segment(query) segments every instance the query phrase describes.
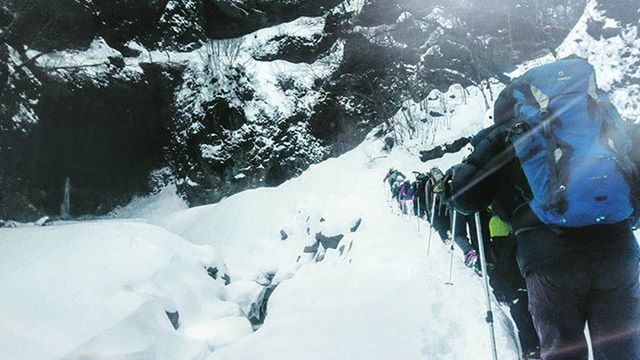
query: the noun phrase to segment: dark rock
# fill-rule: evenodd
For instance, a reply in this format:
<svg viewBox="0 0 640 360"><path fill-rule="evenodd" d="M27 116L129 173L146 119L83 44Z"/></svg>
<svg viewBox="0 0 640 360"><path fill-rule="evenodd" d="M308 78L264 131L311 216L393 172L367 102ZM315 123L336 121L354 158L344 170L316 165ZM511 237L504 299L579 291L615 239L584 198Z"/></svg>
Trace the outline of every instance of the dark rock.
<svg viewBox="0 0 640 360"><path fill-rule="evenodd" d="M385 128L381 127L379 127L373 135L374 138L378 139L384 136L385 134Z"/></svg>
<svg viewBox="0 0 640 360"><path fill-rule="evenodd" d="M206 269L207 273L212 279L217 280L219 271L217 267L207 267ZM221 277L224 281L224 285L229 285L231 281L229 274L223 273Z"/></svg>
<svg viewBox="0 0 640 360"><path fill-rule="evenodd" d="M602 37L605 39L609 39L620 35L621 33L621 29L617 27L606 27L602 29Z"/></svg>
<svg viewBox="0 0 640 360"><path fill-rule="evenodd" d="M139 50L131 48L127 46L123 46L116 49L121 53L123 57L134 58L139 56L143 53Z"/></svg>
<svg viewBox="0 0 640 360"><path fill-rule="evenodd" d="M8 221L0 220L0 228L16 228L17 226L17 224L13 221Z"/></svg>
<svg viewBox="0 0 640 360"><path fill-rule="evenodd" d="M0 216L23 221L34 221L46 214L58 214L63 196L65 179L68 175L71 180L71 208L74 216L101 215L139 195L150 193L149 176L152 170L165 166L164 153L169 142L168 124L174 87L180 79L181 69L164 65L142 65L144 72L139 78L127 79L116 76L118 71L114 65L106 70L110 75L104 84L81 74L69 81L48 73L42 74L37 72L41 86L34 110L38 116L38 122L20 136L24 140L14 146L4 142L6 138L0 139L4 143L0 148L0 159L5 159L0 167L0 179L13 178L23 180L13 183L4 183L0 190ZM9 164L6 168L4 161L18 161L28 166Z"/></svg>
<svg viewBox="0 0 640 360"><path fill-rule="evenodd" d="M331 40L321 34L316 34L310 38L293 35L278 35L270 39L257 51L252 54L253 58L259 61L266 61L283 60L295 63L313 63L318 59L319 55L327 51L332 44ZM262 49L274 49L266 52Z"/></svg>
<svg viewBox="0 0 640 360"><path fill-rule="evenodd" d="M341 256L342 255L343 255L345 249L345 245L341 245L338 249L338 250Z"/></svg>
<svg viewBox="0 0 640 360"><path fill-rule="evenodd" d="M590 18L587 22L587 33L593 38L597 40L601 38L602 36L602 31L605 23L602 21L597 21L593 19Z"/></svg>
<svg viewBox="0 0 640 360"><path fill-rule="evenodd" d="M640 3L636 0L603 0L597 2L597 8L600 10L604 10L607 17L614 19L620 22L623 26L628 25L638 25L640 18Z"/></svg>
<svg viewBox="0 0 640 360"><path fill-rule="evenodd" d="M287 240L289 236L288 235L285 230L282 229L280 230L281 240Z"/></svg>
<svg viewBox="0 0 640 360"><path fill-rule="evenodd" d="M229 275L225 273L226 274L223 274L221 278L224 280L224 284L227 285L228 285L232 282L231 281L230 275Z"/></svg>
<svg viewBox="0 0 640 360"><path fill-rule="evenodd" d="M251 305L250 312L249 310L248 318L252 325L255 330L262 325L266 319L267 313L268 302L271 296L276 289L277 285L269 285L264 288L258 297L257 301Z"/></svg>
<svg viewBox="0 0 640 360"><path fill-rule="evenodd" d="M123 57L121 56L109 56L108 59L110 64L116 67L117 68L121 69L125 67L125 62Z"/></svg>
<svg viewBox="0 0 640 360"><path fill-rule="evenodd" d="M342 239L344 236L343 234L339 234L334 236L326 236L320 232L318 233L317 233L315 237L318 242L325 248L323 249L336 249L339 243Z"/></svg>
<svg viewBox="0 0 640 360"><path fill-rule="evenodd" d="M318 251L319 245L320 244L317 240L313 245L307 246L303 249L303 252L306 253L314 254Z"/></svg>
<svg viewBox="0 0 640 360"><path fill-rule="evenodd" d="M428 112L431 117L440 117L444 116L444 114L437 111L432 110Z"/></svg>
<svg viewBox="0 0 640 360"><path fill-rule="evenodd" d="M321 223L326 221L325 218L321 217L319 221Z"/></svg>
<svg viewBox="0 0 640 360"><path fill-rule="evenodd" d="M209 276L215 280L217 279L219 270L218 269L217 267L207 267L206 270Z"/></svg>
<svg viewBox="0 0 640 360"><path fill-rule="evenodd" d="M362 223L362 219L360 218L358 218L354 224L350 229L351 233L356 232Z"/></svg>
<svg viewBox="0 0 640 360"><path fill-rule="evenodd" d="M179 316L179 312L177 311L173 312L165 311L166 314L174 329L176 330L180 327Z"/></svg>
<svg viewBox="0 0 640 360"><path fill-rule="evenodd" d="M435 159L443 157L447 153L454 153L460 151L465 146L470 143L470 139L465 137L464 137L457 140L452 143L448 143L434 148L430 150L420 151L420 160L424 162Z"/></svg>

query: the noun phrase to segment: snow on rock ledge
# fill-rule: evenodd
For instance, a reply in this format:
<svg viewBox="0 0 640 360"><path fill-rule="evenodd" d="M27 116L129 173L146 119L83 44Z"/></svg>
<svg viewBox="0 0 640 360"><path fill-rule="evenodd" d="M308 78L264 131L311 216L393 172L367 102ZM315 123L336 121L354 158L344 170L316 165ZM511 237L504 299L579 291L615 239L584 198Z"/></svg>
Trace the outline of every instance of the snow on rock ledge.
<svg viewBox="0 0 640 360"><path fill-rule="evenodd" d="M223 279L215 280L208 276L205 267L214 266L226 273L226 267L211 247L194 245L167 231L152 225L122 222L107 221L39 228L0 229L0 252L4 255L0 267L0 317L3 321L0 331L0 359L28 358L33 359L122 358L184 359L199 358L213 350L236 341L252 331L249 321L242 317L238 305L225 301L227 295ZM175 331L167 313L179 313L178 327Z"/></svg>

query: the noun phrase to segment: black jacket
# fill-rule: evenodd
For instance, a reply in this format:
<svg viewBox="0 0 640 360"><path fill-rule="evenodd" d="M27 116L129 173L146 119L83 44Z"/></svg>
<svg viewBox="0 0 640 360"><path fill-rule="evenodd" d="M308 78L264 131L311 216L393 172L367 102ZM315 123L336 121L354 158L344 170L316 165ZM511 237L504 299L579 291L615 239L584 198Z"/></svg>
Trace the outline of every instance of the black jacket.
<svg viewBox="0 0 640 360"><path fill-rule="evenodd" d="M525 199L530 191L513 149L507 142L508 128L501 123L480 131L473 139L474 152L462 163L453 167L449 172L450 179L451 202L458 211L469 214L485 209L490 203L495 213L504 220L510 223L517 238L517 253L518 263L523 275L545 266L572 261L576 254L588 253L599 256L639 256L640 250L631 229L632 224L628 221L610 225L598 225L581 228L552 228L541 223L529 208Z"/></svg>

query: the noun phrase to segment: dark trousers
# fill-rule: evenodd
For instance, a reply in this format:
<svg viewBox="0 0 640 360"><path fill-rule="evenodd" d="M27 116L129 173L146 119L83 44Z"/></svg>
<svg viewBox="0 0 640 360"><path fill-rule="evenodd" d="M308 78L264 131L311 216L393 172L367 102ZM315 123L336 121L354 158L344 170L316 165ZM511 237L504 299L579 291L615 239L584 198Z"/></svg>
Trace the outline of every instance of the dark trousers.
<svg viewBox="0 0 640 360"><path fill-rule="evenodd" d="M588 323L595 359L640 359L640 266L636 256L619 256L591 253L574 254L571 263L565 263L533 271L525 276L529 295L529 308L540 340L543 359L587 359L588 353L584 331L585 323Z"/></svg>
<svg viewBox="0 0 640 360"><path fill-rule="evenodd" d="M535 331L531 315L528 308L528 300L526 291L519 291L516 296L516 298L509 301L510 314L514 321L516 326L517 333L524 356L539 349L539 343L538 336Z"/></svg>
<svg viewBox="0 0 640 360"><path fill-rule="evenodd" d="M489 277L489 281L493 290L494 294L499 301L507 303L510 309L510 313L515 323L517 332L524 355L528 354L539 349L539 342L528 307L528 299L525 282L518 268L516 257L516 241L512 236L505 237L496 237L492 238L489 244L488 249L491 256L495 259L495 263L488 267Z"/></svg>

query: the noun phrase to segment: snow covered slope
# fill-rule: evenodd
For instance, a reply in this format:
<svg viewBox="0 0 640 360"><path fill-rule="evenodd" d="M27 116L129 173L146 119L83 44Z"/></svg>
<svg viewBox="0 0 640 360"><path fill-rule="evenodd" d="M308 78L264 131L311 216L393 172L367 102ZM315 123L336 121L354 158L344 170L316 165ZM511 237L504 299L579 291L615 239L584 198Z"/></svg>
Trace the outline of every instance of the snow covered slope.
<svg viewBox="0 0 640 360"><path fill-rule="evenodd" d="M227 291L221 279L215 280L207 276L206 267L217 267L222 274L226 269L216 253L209 246L195 246L160 228L151 225L108 221L82 224L0 230L0 251L3 259L0 264L0 359L124 359L187 359L202 358L212 349L226 344L252 332L250 325L236 304L225 301ZM167 313L173 314L178 330L174 329Z"/></svg>
<svg viewBox="0 0 640 360"><path fill-rule="evenodd" d="M212 244L226 261L233 281L256 281L266 272L275 273L274 281L279 284L269 301L266 321L258 331L235 344L214 353L212 359L477 359L480 353L489 355L489 339L484 317L484 306L480 279L462 266L460 260L454 262L454 286L445 285L448 275L449 257L446 247L434 236L430 258L426 256L428 232L424 222L419 232L417 223L396 214L387 201L382 178L389 166L395 166L406 172L427 169L431 164L420 163L415 157L400 149L390 154L380 153L383 141L370 139L358 148L338 158L315 165L301 176L275 188L246 191L214 205L191 209L167 216L160 224L194 242ZM337 248L327 250L322 261L316 262L304 257L303 247L313 243L316 232L332 235L344 234ZM505 358L517 358L516 347L505 326L507 320L500 316L498 330L500 354ZM454 154L438 160L441 167L460 161L460 155ZM352 222L362 219L361 225L354 233L349 230ZM281 240L280 229L287 231L288 239Z"/></svg>

